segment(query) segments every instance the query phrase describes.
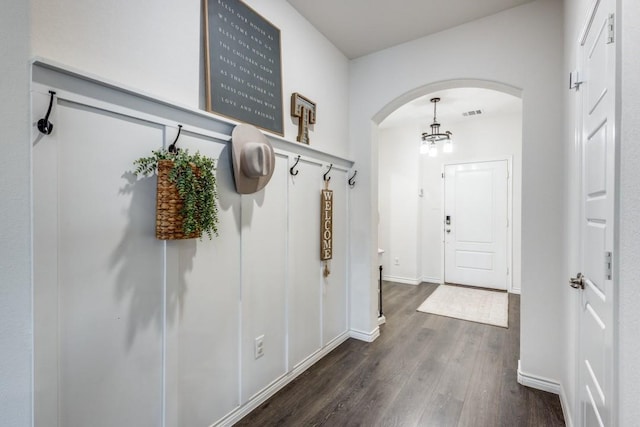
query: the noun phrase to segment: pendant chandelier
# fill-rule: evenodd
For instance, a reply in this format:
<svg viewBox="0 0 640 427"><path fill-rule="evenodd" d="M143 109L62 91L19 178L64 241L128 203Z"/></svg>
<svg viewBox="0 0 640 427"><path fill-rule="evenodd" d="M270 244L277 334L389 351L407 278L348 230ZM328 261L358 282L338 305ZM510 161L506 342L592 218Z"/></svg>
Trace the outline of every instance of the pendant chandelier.
<svg viewBox="0 0 640 427"><path fill-rule="evenodd" d="M436 109L436 105L441 100L439 97L435 97L430 100L434 106L434 112L433 123L430 125L431 129L431 133L426 132L422 133L421 137L422 141L420 147L420 153L424 154L428 153L431 158L437 156L437 147L436 143L443 141L443 152L448 153L452 152L452 134L450 131L440 132L440 123L437 122Z"/></svg>

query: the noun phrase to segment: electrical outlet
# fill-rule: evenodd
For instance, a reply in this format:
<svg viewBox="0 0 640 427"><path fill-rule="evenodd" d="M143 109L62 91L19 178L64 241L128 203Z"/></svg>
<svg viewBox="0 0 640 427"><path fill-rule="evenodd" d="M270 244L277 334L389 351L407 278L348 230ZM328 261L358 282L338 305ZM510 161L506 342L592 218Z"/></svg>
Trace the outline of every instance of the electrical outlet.
<svg viewBox="0 0 640 427"><path fill-rule="evenodd" d="M255 338L254 353L255 359L257 359L263 356L264 356L264 335L262 335Z"/></svg>
<svg viewBox="0 0 640 427"><path fill-rule="evenodd" d="M399 259L400 258L396 257L394 259L394 265L399 265Z"/></svg>

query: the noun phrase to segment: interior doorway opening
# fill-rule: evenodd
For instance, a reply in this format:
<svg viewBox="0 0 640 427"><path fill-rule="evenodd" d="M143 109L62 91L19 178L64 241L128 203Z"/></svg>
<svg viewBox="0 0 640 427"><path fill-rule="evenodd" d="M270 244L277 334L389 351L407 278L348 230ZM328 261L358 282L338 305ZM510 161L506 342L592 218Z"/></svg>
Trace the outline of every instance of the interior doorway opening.
<svg viewBox="0 0 640 427"><path fill-rule="evenodd" d="M508 200L508 229L499 231L506 234L506 265L498 267L504 271L506 288L509 292L520 293L521 239L522 102L517 90L491 82L458 81L422 87L391 103L385 111L380 113L378 132L378 247L385 251L380 257L384 280L415 285L423 282L442 283L449 280L446 275L445 250L447 230L452 224L446 224L445 203L445 170L447 165L483 163L494 161L506 161L508 171L506 196ZM444 152L443 145L438 145L436 155L420 154L421 134L430 132L434 117L432 98L440 98L437 108L437 119L441 132L452 132L452 152ZM496 260L483 256L471 261L482 267L497 265Z"/></svg>

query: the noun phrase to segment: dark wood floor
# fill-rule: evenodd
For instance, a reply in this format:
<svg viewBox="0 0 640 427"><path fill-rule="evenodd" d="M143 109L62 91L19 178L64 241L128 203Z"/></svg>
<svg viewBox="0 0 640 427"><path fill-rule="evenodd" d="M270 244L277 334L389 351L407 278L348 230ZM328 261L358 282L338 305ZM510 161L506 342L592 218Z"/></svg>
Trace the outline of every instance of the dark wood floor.
<svg viewBox="0 0 640 427"><path fill-rule="evenodd" d="M348 340L239 422L241 426L407 426L565 426L560 403L556 395L524 387L517 383L516 376L519 353L519 329L520 300L518 295L509 295L509 329L417 312L416 308L437 286L430 284L412 286L384 282L384 310L387 323L381 327L381 335L374 343L366 343L352 339Z"/></svg>

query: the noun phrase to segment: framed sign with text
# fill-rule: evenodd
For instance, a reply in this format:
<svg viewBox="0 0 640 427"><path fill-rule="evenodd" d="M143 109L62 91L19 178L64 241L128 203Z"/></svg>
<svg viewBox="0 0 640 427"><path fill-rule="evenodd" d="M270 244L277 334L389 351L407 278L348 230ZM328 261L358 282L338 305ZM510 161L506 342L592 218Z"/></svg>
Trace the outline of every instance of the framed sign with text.
<svg viewBox="0 0 640 427"><path fill-rule="evenodd" d="M284 137L283 122L282 83L280 30L240 0L203 0L205 21L205 51L206 109L211 112L253 125Z"/></svg>

